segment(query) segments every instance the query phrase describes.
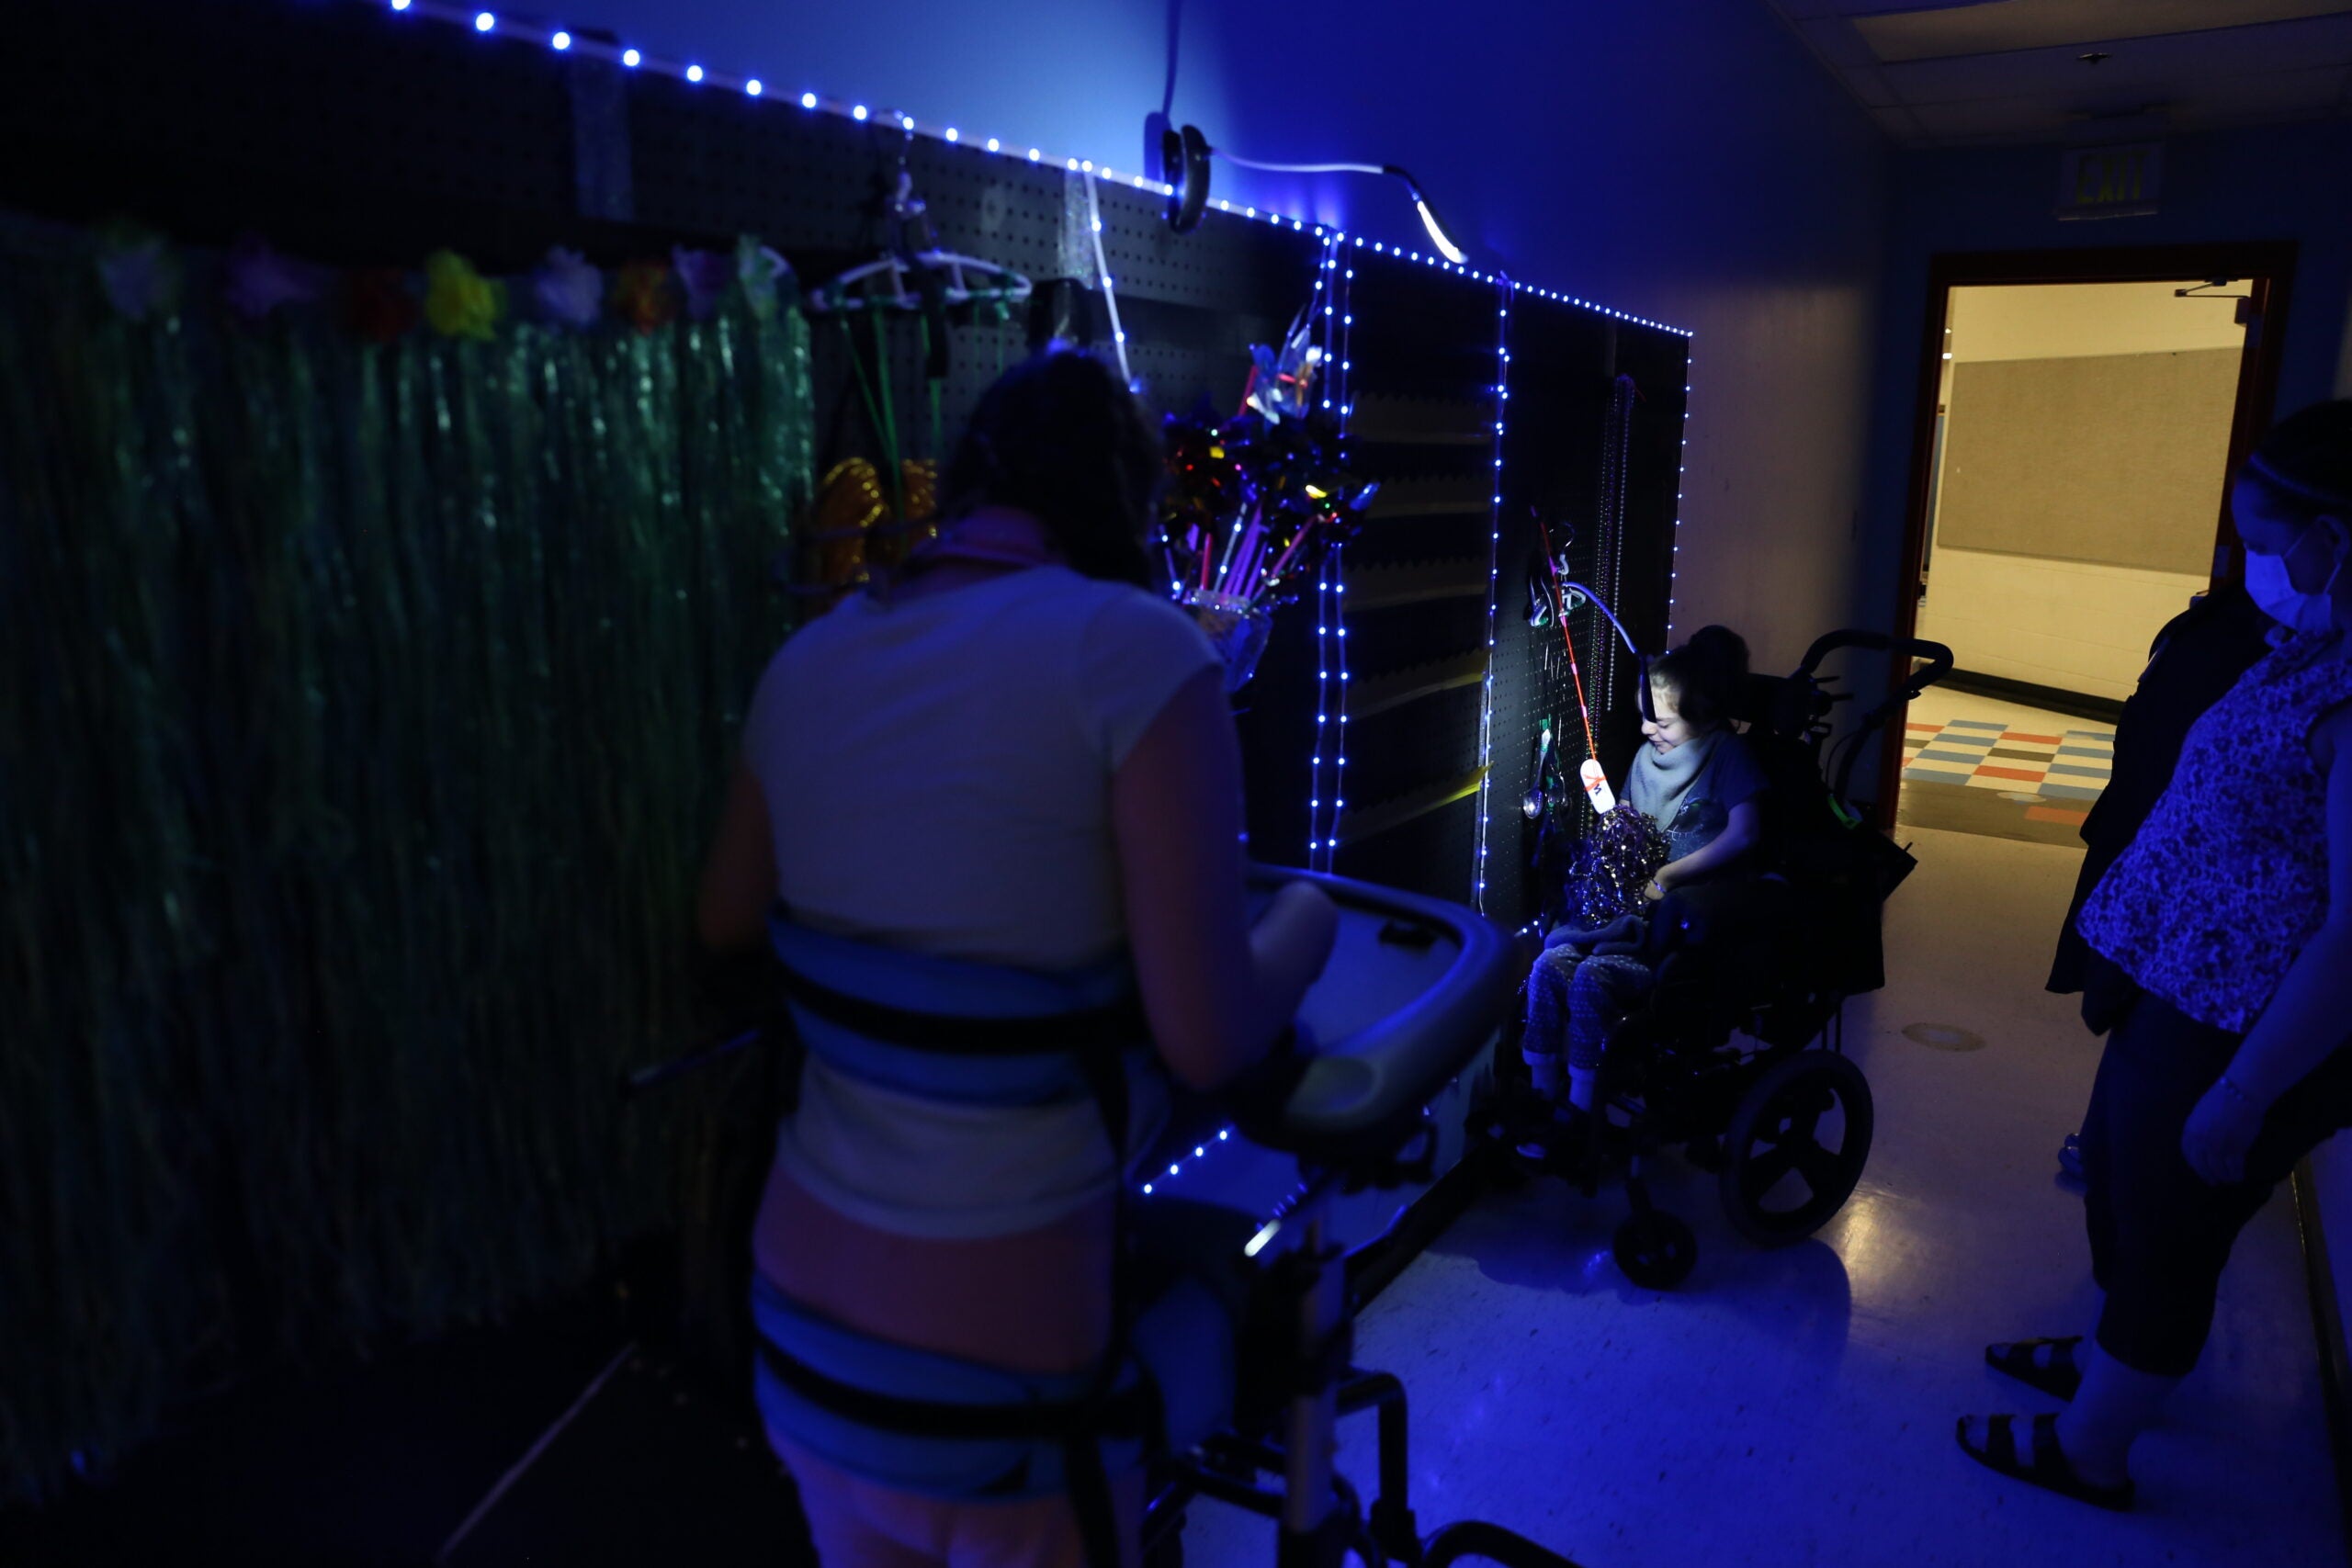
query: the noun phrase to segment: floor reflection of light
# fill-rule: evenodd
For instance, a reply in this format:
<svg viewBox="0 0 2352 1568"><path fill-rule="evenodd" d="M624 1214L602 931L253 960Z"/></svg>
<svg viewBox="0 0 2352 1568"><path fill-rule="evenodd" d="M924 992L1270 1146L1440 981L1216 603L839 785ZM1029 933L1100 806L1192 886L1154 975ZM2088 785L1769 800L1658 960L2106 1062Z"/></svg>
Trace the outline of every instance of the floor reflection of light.
<svg viewBox="0 0 2352 1568"><path fill-rule="evenodd" d="M1826 1235L1845 1267L1850 1294L1856 1306L1883 1306L1913 1271L1915 1240L1898 1210L1902 1201L1864 1190L1854 1193Z"/></svg>

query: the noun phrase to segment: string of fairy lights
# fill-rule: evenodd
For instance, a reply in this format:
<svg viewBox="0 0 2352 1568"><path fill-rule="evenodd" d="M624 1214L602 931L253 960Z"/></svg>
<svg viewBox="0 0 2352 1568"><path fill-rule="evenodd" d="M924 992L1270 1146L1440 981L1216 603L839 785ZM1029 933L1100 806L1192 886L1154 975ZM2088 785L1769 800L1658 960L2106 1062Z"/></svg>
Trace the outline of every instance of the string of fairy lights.
<svg viewBox="0 0 2352 1568"><path fill-rule="evenodd" d="M1342 543L1335 547L1317 570L1317 714L1311 746L1306 868L1330 872L1339 844L1339 824L1345 803L1348 673L1343 595ZM1351 390L1352 312L1350 288L1354 269L1342 266L1337 238L1328 239L1318 265L1317 289L1326 370L1321 407L1338 417L1343 445L1352 405Z"/></svg>
<svg viewBox="0 0 2352 1568"><path fill-rule="evenodd" d="M1505 462L1504 450L1510 377L1510 306L1514 291L1508 282L1501 287L1497 316L1497 358L1493 412L1492 494L1490 503L1489 580L1487 601L1487 667L1483 682L1479 737L1479 793L1475 840L1474 906L1484 914L1489 830L1492 761L1496 631Z"/></svg>
<svg viewBox="0 0 2352 1568"><path fill-rule="evenodd" d="M351 0L407 17L464 28L478 35L529 43L574 57L601 60L640 73L663 76L716 91L729 91L805 112L829 114L858 122L894 125L904 132L1035 164L1059 164L1070 173L1090 175L1165 197L1172 187L1142 173L1120 175L1108 166L1086 158L1050 153L1041 147L974 135L956 125L808 90L774 95L763 77L712 69L695 62L673 60L620 43L447 0ZM1218 212L1327 238L1485 283L1501 285L1615 319L1689 337L1686 330L1555 290L1509 282L1503 276L1406 247L1365 239L1303 218L1220 198L1212 204Z"/></svg>
<svg viewBox="0 0 2352 1568"><path fill-rule="evenodd" d="M1528 296L1690 339L1686 329L1458 262L1247 203L1237 209L1229 198L1212 203L1220 215L1313 233L1324 245L1315 289L1325 326L1326 408L1337 407L1343 440L1354 400L1351 378L1351 249L1421 265L1497 288L1498 293L1487 642L1488 664L1483 688L1479 736L1480 784L1476 833L1475 902L1484 911L1493 745L1494 676L1510 360L1510 308L1514 299ZM958 126L814 91L772 94L765 79L652 54L636 47L445 0L355 0L409 17L463 28L479 36L532 43L560 54L604 61L630 72L664 76L696 87L737 93L791 109L895 127L909 138L921 137L1031 164L1056 164L1083 178L1094 258L1118 359L1125 372L1127 342L1104 249L1098 180L1166 197L1172 187L1145 174L1120 175L1105 164L989 136L976 136ZM1317 715L1311 774L1307 850L1309 869L1331 870L1345 799L1348 666L1341 549L1332 550L1317 583ZM1204 1140L1140 1188L1147 1196L1232 1137L1229 1125ZM1668 615L1669 638L1674 626L1679 545L1674 541L1668 556ZM1676 526L1678 532L1689 441L1687 411L1679 461Z"/></svg>

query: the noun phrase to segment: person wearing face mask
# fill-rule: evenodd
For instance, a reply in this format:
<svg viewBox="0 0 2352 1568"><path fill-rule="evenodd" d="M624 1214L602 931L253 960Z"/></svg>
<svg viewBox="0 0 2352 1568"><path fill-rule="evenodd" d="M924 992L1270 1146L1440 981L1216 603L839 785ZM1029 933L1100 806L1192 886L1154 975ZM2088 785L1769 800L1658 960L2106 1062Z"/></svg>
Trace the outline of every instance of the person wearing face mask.
<svg viewBox="0 0 2352 1568"><path fill-rule="evenodd" d="M2087 999L2086 1019L2109 1033L2084 1134L2086 1209L2094 1278L2106 1294L2093 1336L1989 1345L1994 1368L2069 1403L2061 1415L1963 1416L1956 1434L1963 1450L1995 1470L2107 1508L2130 1506L2129 1452L2178 1382L2196 1367L2211 1328L2219 1282L2236 1236L2301 1156L2352 1120L2352 400L2306 408L2269 434L2234 479L2230 497L2251 598L2278 624L2270 651L2194 724L2165 792L2081 911L2079 934L2113 971Z"/></svg>
<svg viewBox="0 0 2352 1568"><path fill-rule="evenodd" d="M1711 625L1657 660L1649 673L1651 715L1642 725L1644 742L1629 770L1624 799L1649 819L1665 840L1667 858L1642 893L1653 904L1674 888L1719 877L1737 869L1761 839L1759 798L1768 782L1728 716L1731 701L1747 673L1747 647L1736 632ZM1574 1112L1592 1110L1607 1033L1650 987L1652 971L1614 941L1594 948L1593 933L1565 925L1552 933L1529 978L1521 1054L1537 1095L1557 1100L1564 1084Z"/></svg>

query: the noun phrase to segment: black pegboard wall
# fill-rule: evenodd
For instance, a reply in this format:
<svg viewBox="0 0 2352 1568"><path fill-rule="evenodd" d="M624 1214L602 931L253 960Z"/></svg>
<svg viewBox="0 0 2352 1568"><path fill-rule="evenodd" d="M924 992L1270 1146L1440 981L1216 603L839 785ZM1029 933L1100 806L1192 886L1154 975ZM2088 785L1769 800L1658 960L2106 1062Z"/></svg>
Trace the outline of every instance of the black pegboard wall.
<svg viewBox="0 0 2352 1568"><path fill-rule="evenodd" d="M934 439L917 333L898 321L884 344L903 452L939 457L997 368L1055 331L1114 350L1088 231L1073 223L1086 190L1069 169L820 111L552 51L521 37L486 37L358 0L17 1L0 63L0 206L74 222L138 215L190 243L219 244L256 230L289 252L343 265L414 265L433 248L457 248L492 273L525 271L559 243L604 265L759 234L812 283L880 253L886 198L905 169L945 247L987 256L1033 277L1040 298L1016 319L956 326ZM1482 573L1496 556L1487 908L1507 920L1528 909L1519 813L1539 713L1567 721L1557 671L1523 621L1537 514L1589 521L1608 379L1622 367L1642 385L1622 558L1628 623L1652 643L1664 629L1687 346L1679 336L1521 292L1510 297L1512 352L1499 510L1491 504L1500 288L1351 241L1335 250L1348 278L1350 389L1365 413L1353 465L1409 505L1378 514L1347 553L1349 570L1434 562ZM1327 239L1316 230L1212 209L1195 233L1177 236L1159 220L1160 198L1119 177L1094 186L1130 363L1154 412L1232 409L1248 370L1250 344L1273 342L1311 295ZM1312 592L1282 614L1260 676L1239 697L1254 845L1268 859L1303 858L1317 661ZM1351 812L1423 792L1478 766L1484 685L1438 692L1370 719L1348 750ZM1479 804L1476 795L1341 845L1337 870L1467 900L1473 897ZM1365 682L1485 650L1487 598L1465 595L1348 615L1349 674ZM814 322L816 412L821 457L879 452L838 324ZM1623 675L1596 694L1596 720L1629 734L1630 686ZM871 327L859 321L854 348L873 376ZM1598 643L1589 614L1577 625L1580 650Z"/></svg>

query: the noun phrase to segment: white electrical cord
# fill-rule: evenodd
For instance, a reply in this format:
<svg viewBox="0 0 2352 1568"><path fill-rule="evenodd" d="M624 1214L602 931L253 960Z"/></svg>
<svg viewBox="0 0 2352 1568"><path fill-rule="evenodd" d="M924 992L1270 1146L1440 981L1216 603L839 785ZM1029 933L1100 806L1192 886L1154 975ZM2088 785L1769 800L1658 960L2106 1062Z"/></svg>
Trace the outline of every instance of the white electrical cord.
<svg viewBox="0 0 2352 1568"><path fill-rule="evenodd" d="M1097 197L1095 176L1091 169L1083 174L1087 196L1092 247L1108 312L1123 380L1132 391L1136 386L1125 346L1126 339L1121 321L1102 239L1102 227Z"/></svg>
<svg viewBox="0 0 2352 1568"><path fill-rule="evenodd" d="M1458 265L1467 263L1468 255L1447 233L1414 179L1398 166L1352 163L1292 164L1263 162L1245 158L1220 148L1208 148L1210 155L1238 166L1262 172L1301 174L1355 173L1383 175L1399 179L1406 186L1416 209L1432 243L1447 260Z"/></svg>
<svg viewBox="0 0 2352 1568"><path fill-rule="evenodd" d="M1353 163L1305 164L1275 164L1250 160L1218 148L1211 148L1210 154L1239 166L1265 172L1317 174L1322 173L1358 173L1387 175L1393 172L1385 166Z"/></svg>

